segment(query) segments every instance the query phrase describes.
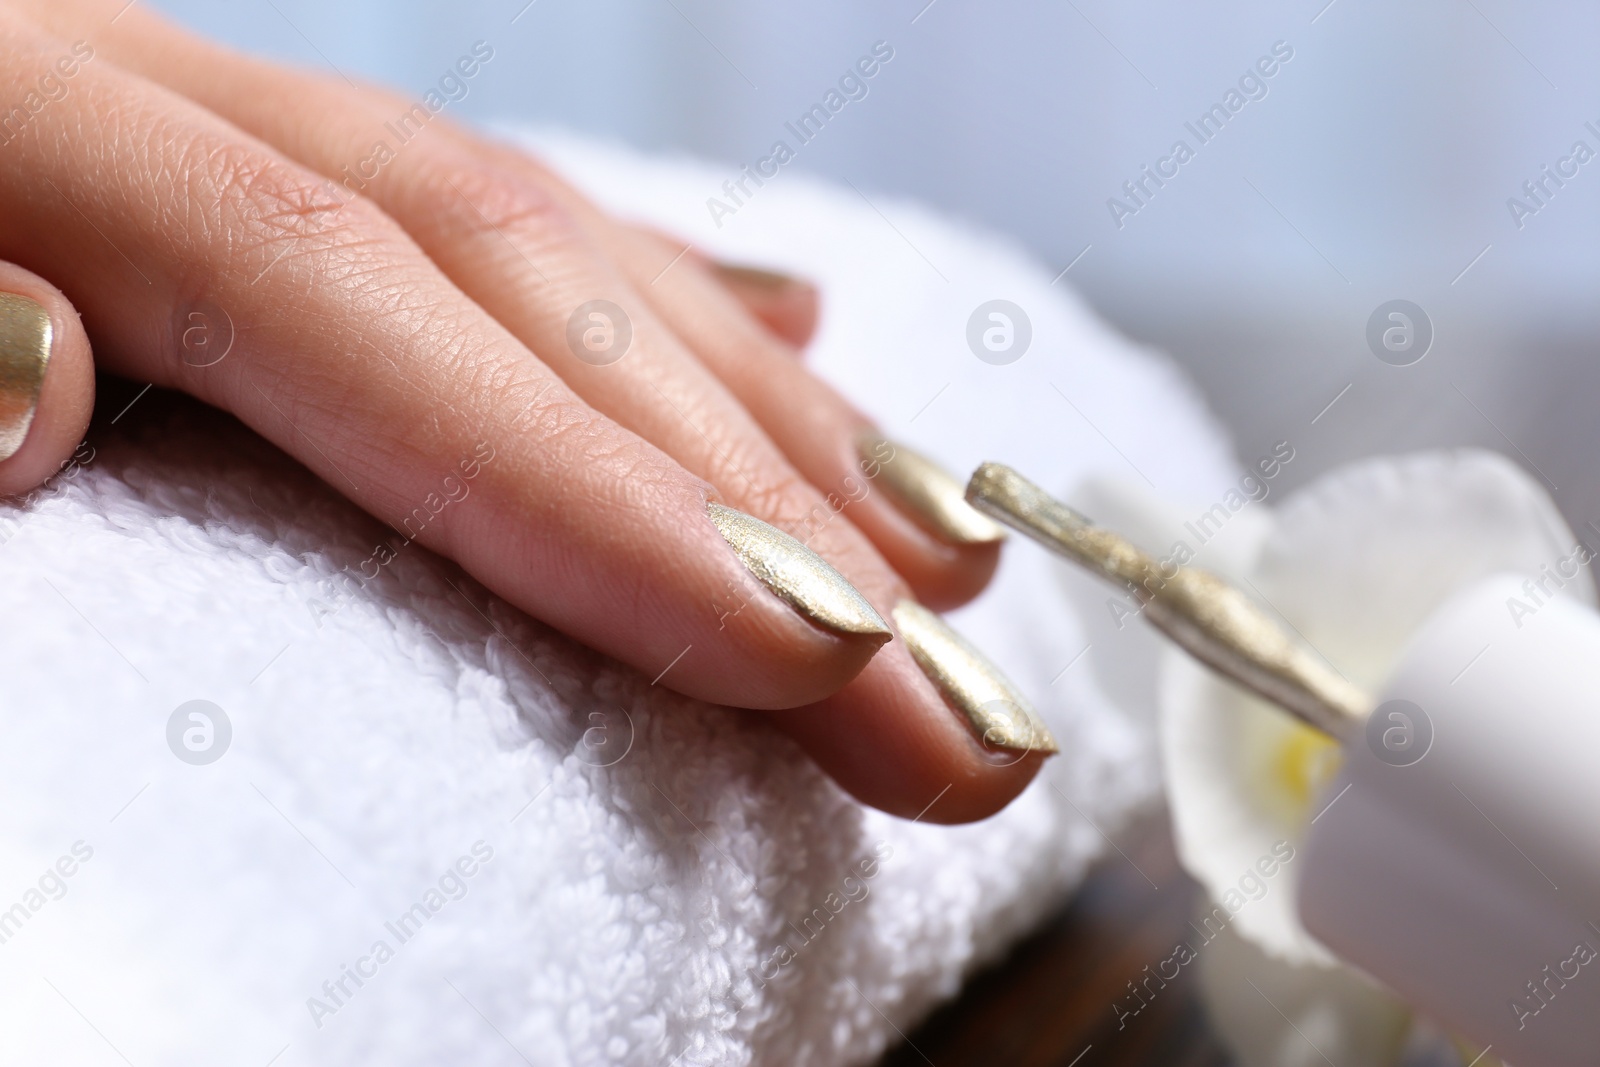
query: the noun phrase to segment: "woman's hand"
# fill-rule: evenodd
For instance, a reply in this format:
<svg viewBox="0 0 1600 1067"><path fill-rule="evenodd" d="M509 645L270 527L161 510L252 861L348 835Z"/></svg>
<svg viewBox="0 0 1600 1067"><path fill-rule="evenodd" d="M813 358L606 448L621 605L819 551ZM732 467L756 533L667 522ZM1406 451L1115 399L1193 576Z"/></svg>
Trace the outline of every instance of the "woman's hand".
<svg viewBox="0 0 1600 1067"><path fill-rule="evenodd" d="M999 531L958 502L959 489L889 442L794 357L815 316L814 294L758 274L716 267L659 234L619 225L525 155L452 128L427 105L228 53L119 0L0 0L0 281L0 352L5 353L0 424L0 492L18 493L44 480L77 447L92 405L92 359L103 369L185 392L230 411L403 535L451 557L510 602L677 691L720 703L765 710L852 794L893 812L953 822L992 813L1025 786L1052 743L997 676L910 600L947 608L976 594L996 566ZM471 499L442 510L429 506L472 470ZM462 73L487 59L482 45L463 57Z"/></svg>

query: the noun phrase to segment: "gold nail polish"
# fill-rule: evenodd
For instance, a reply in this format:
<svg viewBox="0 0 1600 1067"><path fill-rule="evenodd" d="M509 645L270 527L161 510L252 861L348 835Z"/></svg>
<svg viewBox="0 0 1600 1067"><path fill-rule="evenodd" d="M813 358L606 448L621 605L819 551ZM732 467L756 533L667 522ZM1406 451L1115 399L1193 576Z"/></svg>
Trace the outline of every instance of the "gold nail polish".
<svg viewBox="0 0 1600 1067"><path fill-rule="evenodd" d="M1059 751L1055 739L1023 695L987 658L934 614L912 600L903 600L893 609L894 620L916 662L952 706L963 714L984 746L1054 754Z"/></svg>
<svg viewBox="0 0 1600 1067"><path fill-rule="evenodd" d="M740 511L708 501L707 507L711 520L742 562L766 587L819 627L846 636L864 636L877 639L880 644L893 638L892 630L867 600L842 574L800 541L770 525Z"/></svg>
<svg viewBox="0 0 1600 1067"><path fill-rule="evenodd" d="M0 293L0 459L9 458L20 449L34 418L52 346L52 324L48 313L41 304L22 296Z"/></svg>
<svg viewBox="0 0 1600 1067"><path fill-rule="evenodd" d="M712 266L726 283L744 286L774 293L793 288L810 288L809 284L789 275L760 268L716 262Z"/></svg>
<svg viewBox="0 0 1600 1067"><path fill-rule="evenodd" d="M997 543L1007 536L1004 528L972 507L965 499L963 484L931 459L903 445L890 441L871 431L865 431L857 438L857 452L865 474L876 468L876 477L897 505L930 534L951 545Z"/></svg>

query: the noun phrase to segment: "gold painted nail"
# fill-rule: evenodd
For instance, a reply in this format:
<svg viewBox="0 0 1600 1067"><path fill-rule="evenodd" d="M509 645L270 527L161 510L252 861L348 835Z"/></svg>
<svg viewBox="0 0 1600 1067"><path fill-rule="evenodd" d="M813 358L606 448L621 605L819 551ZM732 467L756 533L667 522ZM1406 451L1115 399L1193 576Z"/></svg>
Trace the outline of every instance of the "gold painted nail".
<svg viewBox="0 0 1600 1067"><path fill-rule="evenodd" d="M890 441L871 431L865 431L857 438L857 451L865 473L881 479L891 498L927 532L952 545L994 543L1005 539L1007 533L1003 527L975 509L965 500L963 483L931 459L903 445Z"/></svg>
<svg viewBox="0 0 1600 1067"><path fill-rule="evenodd" d="M18 295L0 293L0 459L9 458L20 449L34 418L52 346L52 325L48 312L37 302Z"/></svg>
<svg viewBox="0 0 1600 1067"><path fill-rule="evenodd" d="M790 275L755 267L724 263L717 261L712 264L713 269L727 283L774 293L793 288L811 288L810 284Z"/></svg>
<svg viewBox="0 0 1600 1067"><path fill-rule="evenodd" d="M1054 754L1060 751L1053 736L1024 697L984 655L930 611L911 600L903 600L893 609L893 618L914 659L948 702L964 716L984 746Z"/></svg>
<svg viewBox="0 0 1600 1067"><path fill-rule="evenodd" d="M765 586L816 625L844 636L865 636L877 639L880 644L892 639L893 631L863 595L837 570L797 539L750 515L717 503L706 503L711 520L742 562Z"/></svg>

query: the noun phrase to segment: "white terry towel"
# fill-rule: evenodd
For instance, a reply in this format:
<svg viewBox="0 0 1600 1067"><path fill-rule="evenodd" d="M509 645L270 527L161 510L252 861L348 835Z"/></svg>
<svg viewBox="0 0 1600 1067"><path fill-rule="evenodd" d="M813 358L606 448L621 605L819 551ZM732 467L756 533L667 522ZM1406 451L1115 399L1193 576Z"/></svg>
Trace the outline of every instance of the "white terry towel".
<svg viewBox="0 0 1600 1067"><path fill-rule="evenodd" d="M404 547L369 580L335 582L399 539L225 417L154 395L139 402L44 491L0 515L1 678L0 819L0 1063L183 1065L860 1064L873 1056L1063 898L1116 825L1156 789L1149 744L1073 662L1085 640L1041 551L1013 543L994 589L955 620L1036 699L1064 752L1009 810L982 825L948 829L863 811L754 715L689 702L531 622L419 547ZM1107 330L1045 269L1003 242L906 205L784 173L717 230L703 206L727 175L701 163L652 160L548 135L540 149L613 208L677 230L710 251L794 270L823 284L827 315L810 360L898 436L962 471L987 458L1008 461L1059 491L1089 472L1139 473L1162 491L1206 493L1234 475L1225 442L1179 375ZM1029 353L1009 367L979 362L964 342L967 315L995 296L1025 307L1035 332ZM210 728L174 711L195 699L222 709ZM215 762L185 763L183 730Z"/></svg>

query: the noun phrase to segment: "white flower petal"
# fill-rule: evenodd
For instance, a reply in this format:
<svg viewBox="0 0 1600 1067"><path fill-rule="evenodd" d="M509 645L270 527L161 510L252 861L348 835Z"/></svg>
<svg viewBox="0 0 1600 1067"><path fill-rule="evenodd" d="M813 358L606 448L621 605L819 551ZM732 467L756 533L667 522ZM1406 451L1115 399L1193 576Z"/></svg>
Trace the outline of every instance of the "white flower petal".
<svg viewBox="0 0 1600 1067"><path fill-rule="evenodd" d="M1341 967L1297 966L1270 957L1230 926L1204 945L1197 947L1201 995L1216 1030L1243 1067L1322 1067L1329 1062L1344 1067L1385 1067L1396 1062L1405 1046L1410 1016L1402 1005L1349 969Z"/></svg>
<svg viewBox="0 0 1600 1067"><path fill-rule="evenodd" d="M1178 855L1185 869L1200 882L1212 900L1219 902L1284 842L1296 850L1308 817L1290 802L1267 791L1275 776L1263 769L1268 751L1311 733L1275 708L1245 696L1175 648L1163 655L1161 693L1163 716L1159 740ZM1248 904L1234 917L1233 927L1288 964L1332 966L1335 958L1303 929L1293 905L1298 872L1294 858L1273 876L1271 893Z"/></svg>
<svg viewBox="0 0 1600 1067"><path fill-rule="evenodd" d="M1536 574L1571 553L1576 540L1542 489L1509 461L1490 453L1466 450L1365 461L1320 478L1286 500L1263 546L1250 585L1354 682L1378 690L1410 636L1432 610L1453 591L1486 575L1507 570ZM1297 843L1323 803L1320 786L1333 775L1337 750L1281 713L1219 681L1175 649L1162 658L1160 745L1180 860L1217 900L1278 840ZM1269 897L1244 909L1235 920L1238 932L1284 963L1329 966L1332 957L1301 927L1293 905L1298 869L1291 862ZM1561 592L1592 603L1593 592L1586 572Z"/></svg>
<svg viewBox="0 0 1600 1067"><path fill-rule="evenodd" d="M1263 545L1254 581L1260 593L1353 681L1374 688L1381 685L1412 634L1448 595L1479 579L1504 570L1536 575L1572 552L1578 541L1540 484L1503 456L1481 450L1464 449L1361 462L1330 473L1288 497L1277 513L1275 530ZM1586 571L1561 592L1593 604L1593 586Z"/></svg>

